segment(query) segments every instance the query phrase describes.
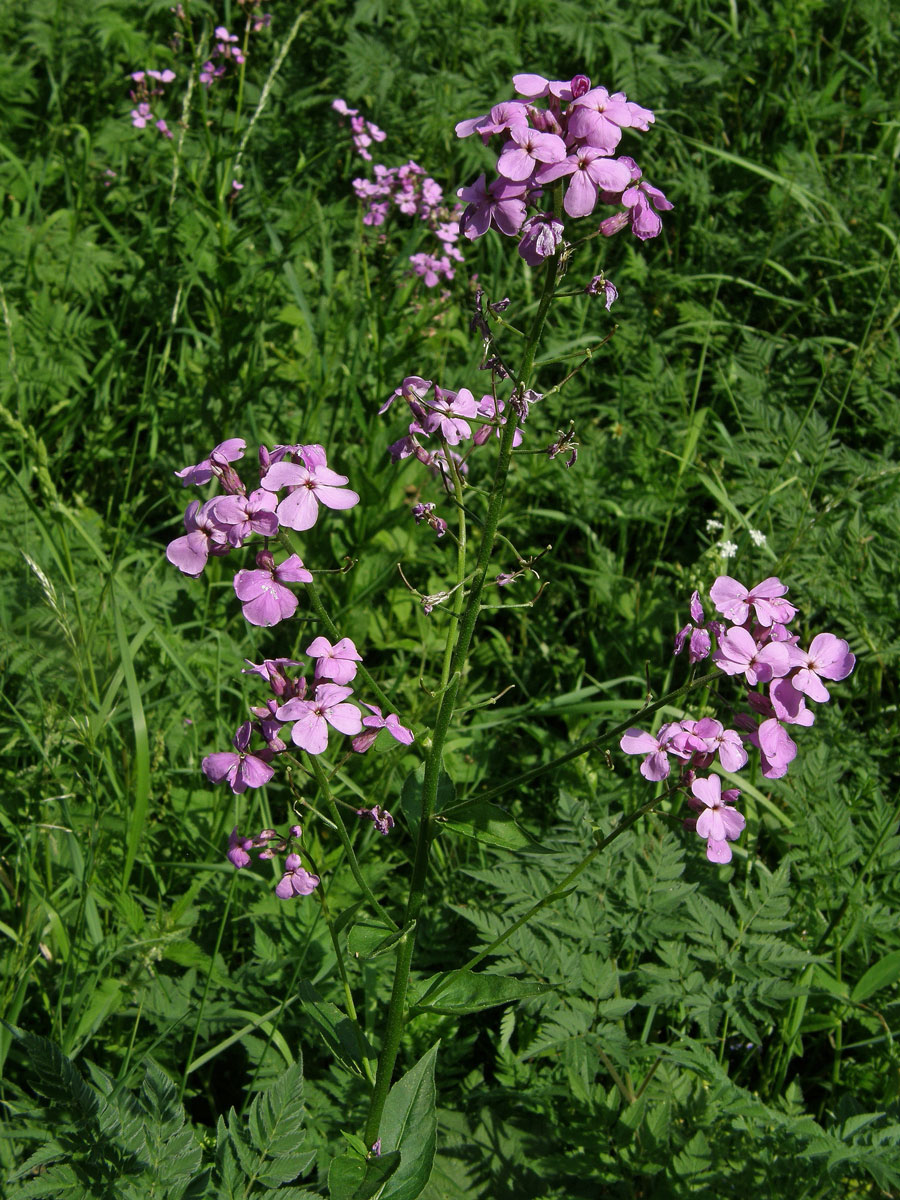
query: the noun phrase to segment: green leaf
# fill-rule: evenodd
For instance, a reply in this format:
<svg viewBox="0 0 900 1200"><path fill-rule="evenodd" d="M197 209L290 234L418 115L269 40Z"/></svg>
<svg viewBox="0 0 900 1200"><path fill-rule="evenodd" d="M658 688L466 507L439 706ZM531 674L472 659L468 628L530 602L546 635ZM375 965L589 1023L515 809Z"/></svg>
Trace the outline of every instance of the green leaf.
<svg viewBox="0 0 900 1200"><path fill-rule="evenodd" d="M401 1155L395 1151L366 1159L351 1155L343 1155L333 1159L329 1167L328 1182L330 1200L368 1200L377 1194L384 1195L380 1190L401 1164Z"/></svg>
<svg viewBox="0 0 900 1200"><path fill-rule="evenodd" d="M450 972L434 975L420 985L420 999L411 1001L411 1008L450 1015L478 1012L488 1008L541 994L550 989L548 984L485 972L464 971L460 973ZM448 980L446 986L440 987L443 980Z"/></svg>
<svg viewBox="0 0 900 1200"><path fill-rule="evenodd" d="M303 980L298 987L298 994L309 1017L317 1027L331 1050L342 1064L355 1074L363 1076L361 1064L364 1057L374 1061L377 1056L372 1046L354 1023L335 1005L323 999L309 981Z"/></svg>
<svg viewBox="0 0 900 1200"><path fill-rule="evenodd" d="M262 1184L272 1187L292 1181L308 1170L315 1156L315 1151L303 1149L304 1138L303 1075L302 1063L298 1062L284 1072L267 1090L256 1097L249 1110L247 1123L250 1139L259 1156L259 1164L254 1171Z"/></svg>
<svg viewBox="0 0 900 1200"><path fill-rule="evenodd" d="M143 1154L148 1160L148 1168L153 1180L172 1190L196 1176L201 1167L202 1153L190 1127L185 1125L185 1112L178 1100L175 1085L154 1061L148 1059L140 1095L140 1106L143 1116L144 1141Z"/></svg>
<svg viewBox="0 0 900 1200"><path fill-rule="evenodd" d="M72 1039L75 1044L80 1044L96 1031L106 1018L121 1007L123 984L120 980L108 978L100 980L91 991L86 1007L81 1013Z"/></svg>
<svg viewBox="0 0 900 1200"><path fill-rule="evenodd" d="M858 981L852 991L850 997L851 1003L859 1003L864 1001L881 989L895 982L900 976L900 949L887 955L867 970Z"/></svg>
<svg viewBox="0 0 900 1200"><path fill-rule="evenodd" d="M437 1042L413 1068L393 1085L386 1101L379 1129L383 1155L399 1150L400 1161L381 1194L380 1200L415 1200L426 1186L430 1177L435 1156L437 1123L434 1071L438 1047Z"/></svg>
<svg viewBox="0 0 900 1200"><path fill-rule="evenodd" d="M512 851L543 849L535 840L520 827L509 813L499 806L486 801L474 800L465 804L456 806L439 821L441 826L491 846Z"/></svg>
<svg viewBox="0 0 900 1200"><path fill-rule="evenodd" d="M424 763L408 775L401 790L401 807L415 835L421 817L422 805L422 789L424 781L425 770ZM440 772L434 812L439 813L454 803L456 793L453 782L446 773Z"/></svg>
<svg viewBox="0 0 900 1200"><path fill-rule="evenodd" d="M416 927L414 921L403 930L394 930L387 926L375 921L363 921L353 926L348 935L348 948L351 954L359 958L371 958L388 951L406 934Z"/></svg>
<svg viewBox="0 0 900 1200"><path fill-rule="evenodd" d="M70 1164L56 1164L36 1178L18 1184L15 1196L24 1200L34 1200L45 1197L51 1200L88 1200L84 1182Z"/></svg>

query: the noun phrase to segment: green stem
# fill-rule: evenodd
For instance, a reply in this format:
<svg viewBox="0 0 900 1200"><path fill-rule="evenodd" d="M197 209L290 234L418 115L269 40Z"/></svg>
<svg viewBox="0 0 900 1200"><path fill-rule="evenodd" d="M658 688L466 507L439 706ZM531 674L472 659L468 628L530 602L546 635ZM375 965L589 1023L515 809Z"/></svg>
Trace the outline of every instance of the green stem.
<svg viewBox="0 0 900 1200"><path fill-rule="evenodd" d="M662 800L667 793L646 802L628 816L622 818L611 832L598 842L582 861L576 865L562 881L533 905L518 919L461 967L440 977L418 1001L419 1006L425 1005L446 988L458 977L470 971L545 907L564 896L574 882L598 856L606 848Z"/></svg>
<svg viewBox="0 0 900 1200"><path fill-rule="evenodd" d="M613 728L582 743L550 761L508 780L485 792L479 792L476 797L478 801L492 800L497 796L514 788L521 787L571 761L614 740L632 726L634 722L666 706L679 696L699 688L722 677L718 671L691 680L657 700L645 705L626 720ZM467 797L463 804L469 803L472 797Z"/></svg>
<svg viewBox="0 0 900 1200"><path fill-rule="evenodd" d="M308 754L307 756L321 793L335 825L338 835L347 857L353 877L367 899L377 913L395 932L399 927L376 898L363 876L343 820L337 805L332 797L327 777L317 755Z"/></svg>
<svg viewBox="0 0 900 1200"><path fill-rule="evenodd" d="M456 619L460 616L465 598L464 587L466 572L467 522L462 497L462 483L459 472L449 453L446 443L444 443L445 459L448 465L448 472L453 485L456 502L458 523L457 544L457 587L454 593L452 612ZM458 621L449 624L440 684L441 689L446 688L450 677L455 639Z"/></svg>
<svg viewBox="0 0 900 1200"><path fill-rule="evenodd" d="M323 889L316 888L315 893L319 901L324 920L329 932L336 958L337 965L343 986L347 1011L356 1031L361 1063L369 1084L374 1085L375 1079L373 1069L365 1050L365 1038L358 1019L341 947L331 917Z"/></svg>
<svg viewBox="0 0 900 1200"><path fill-rule="evenodd" d="M203 991L198 1009L190 1046L185 1061L185 1066L178 1092L178 1103L182 1102L203 1016L204 1008L211 984L214 967L219 952L233 897L238 872L233 872L231 879L226 900L217 934L215 946L211 955Z"/></svg>
<svg viewBox="0 0 900 1200"><path fill-rule="evenodd" d="M372 1145L377 1138L382 1113L388 1094L402 1034L410 970L415 946L415 925L424 903L430 846L433 838L434 811L442 764L443 748L451 725L463 669L467 658L479 613L481 596L492 554L495 536L500 519L505 487L518 420L510 405L507 421L503 428L497 465L489 498L477 563L466 607L459 621L456 645L452 655L427 757L422 792L422 808L404 926L408 931L399 943L391 998L373 1095L364 1134L366 1145ZM559 256L559 251L546 264L543 290L525 349L516 386L521 392L527 390L532 375L537 348L556 285Z"/></svg>

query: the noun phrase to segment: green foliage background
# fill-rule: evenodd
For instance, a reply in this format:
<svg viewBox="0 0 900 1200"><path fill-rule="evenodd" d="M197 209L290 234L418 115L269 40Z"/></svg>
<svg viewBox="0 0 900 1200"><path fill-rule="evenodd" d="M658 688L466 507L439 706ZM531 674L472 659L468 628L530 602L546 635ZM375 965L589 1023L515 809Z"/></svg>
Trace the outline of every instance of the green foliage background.
<svg viewBox="0 0 900 1200"><path fill-rule="evenodd" d="M378 406L408 373L475 390L480 342L468 332L471 272L521 320L534 302L534 276L495 234L472 246L445 301L404 273L423 232L398 222L382 246L364 232L349 180L363 172L328 106L339 94L386 130L383 162L419 161L450 195L488 165L488 151L453 136L453 124L505 97L517 69L562 79L580 70L657 112L652 132L623 146L675 203L657 242L612 239L575 262L576 284L603 266L622 294L611 316L585 296L556 307L542 353L539 387L547 391L594 348L593 360L527 420L527 448L543 448L572 420L582 449L571 471L537 453L516 458L502 531L526 556L553 545L539 568L549 586L536 606L500 612L481 631L465 686L471 710L451 744L447 768L461 796L543 762L630 713L681 676L669 653L692 591L725 570L749 582L776 573L789 582L804 638L826 628L849 640L859 666L800 739L800 756L783 782L746 781L747 832L729 868L711 868L674 817L648 816L489 961L492 970L550 986L531 999L465 1016L424 1013L409 1030L405 1070L437 1042L438 1154L427 1197L614 1197L892 1195L900 1188L897 722L898 470L898 189L900 41L889 1L777 3L378 2L317 3L307 11L251 130L271 64L301 9L272 0L273 29L254 36L243 97L224 82L197 96L176 173L170 143L129 123L128 73L143 66L179 70L166 119L176 129L191 48L175 47L169 3L38 0L0 9L0 435L3 799L0 808L2 1015L28 1038L2 1033L3 1164L10 1195L80 1195L102 1159L110 1195L285 1194L326 1188L329 1161L365 1116L366 1088L324 1045L321 1014L343 998L332 945L315 903L279 904L262 864L236 876L222 857L228 829L285 822L285 791L234 798L204 782L200 758L226 746L251 694L240 659L299 653L319 631L309 614L271 632L247 627L231 594L231 559L189 582L163 559L186 499L171 474L223 439L323 442L363 502L305 535L303 559L318 566L356 565L325 583L336 619L417 732L428 729L444 617L425 617L397 576L397 561L423 593L446 584L450 551L409 518L415 498L441 500L411 462L391 467L385 448L405 431ZM444 834L416 963L422 978L466 960L565 874L602 832L648 797L633 760L582 759L503 800L539 848L513 852ZM400 791L416 757L397 749L355 761L341 777L348 794L388 805L399 819L391 839L360 829L359 850L371 886L399 900L413 848ZM355 962L351 983L373 1040L388 1002L390 956ZM279 1133L295 1141L294 1174L248 1179L245 1155ZM345 912L357 899L332 840L314 835L332 910ZM238 6L190 3L199 52L215 24L242 22ZM137 1146L181 1138L175 1168L157 1153L129 1175ZM226 200L243 136L240 198ZM302 1053L307 1142L298 1143ZM723 537L739 546L726 564L714 544ZM62 1157L72 1178L45 1174Z"/></svg>

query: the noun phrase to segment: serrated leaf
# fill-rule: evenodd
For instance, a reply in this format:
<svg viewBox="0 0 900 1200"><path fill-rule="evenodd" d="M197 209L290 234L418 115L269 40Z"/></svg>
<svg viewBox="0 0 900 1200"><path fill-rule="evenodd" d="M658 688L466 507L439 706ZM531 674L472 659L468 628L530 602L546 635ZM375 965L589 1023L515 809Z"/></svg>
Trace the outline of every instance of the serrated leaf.
<svg viewBox="0 0 900 1200"><path fill-rule="evenodd" d="M69 1164L56 1164L37 1177L18 1184L15 1194L16 1200L34 1200L45 1197L55 1200L90 1200L83 1181Z"/></svg>
<svg viewBox="0 0 900 1200"><path fill-rule="evenodd" d="M78 1113L82 1120L99 1123L101 1101L97 1094L88 1086L71 1061L56 1044L41 1036L15 1030L29 1058L35 1073L30 1083L38 1093L52 1102L70 1107Z"/></svg>
<svg viewBox="0 0 900 1200"><path fill-rule="evenodd" d="M400 1161L381 1194L380 1200L415 1200L426 1186L430 1177L435 1155L437 1123L434 1072L439 1043L436 1043L415 1066L393 1085L386 1101L379 1129L383 1157L393 1151L399 1151Z"/></svg>
<svg viewBox="0 0 900 1200"><path fill-rule="evenodd" d="M313 1192L303 1188L288 1187L269 1190L263 1193L256 1193L253 1200L324 1200L320 1193Z"/></svg>
<svg viewBox="0 0 900 1200"><path fill-rule="evenodd" d="M254 1099L248 1114L248 1127L253 1145L263 1154L279 1155L287 1152L305 1138L303 1096L303 1076L302 1061L285 1070L269 1088Z"/></svg>
<svg viewBox="0 0 900 1200"><path fill-rule="evenodd" d="M450 1015L478 1012L485 1009L542 994L550 989L550 985L536 981L518 979L484 972L465 971L460 973L450 972L437 974L424 981L417 990L418 998L411 999L411 1008ZM448 980L445 986L440 986L443 980Z"/></svg>
<svg viewBox="0 0 900 1200"><path fill-rule="evenodd" d="M202 1152L190 1126L185 1125L185 1112L178 1099L174 1084L155 1062L148 1059L140 1097L143 1114L144 1145L142 1149L149 1160L147 1165L153 1181L162 1185L166 1192L178 1191L178 1187L196 1176L202 1164Z"/></svg>
<svg viewBox="0 0 900 1200"><path fill-rule="evenodd" d="M178 1101L176 1089L171 1080L152 1059L148 1059L141 1088L140 1101L145 1117L144 1123L149 1135L161 1143L179 1131L185 1122L185 1111Z"/></svg>
<svg viewBox="0 0 900 1200"><path fill-rule="evenodd" d="M216 1150L215 1154L220 1186L220 1199L229 1200L243 1195L241 1171L232 1144L230 1132L224 1118L220 1116L217 1123L217 1131Z"/></svg>
<svg viewBox="0 0 900 1200"><path fill-rule="evenodd" d="M618 1020L625 1016L637 1004L636 1000L620 997L614 997L601 1002L598 1006L598 1013L602 1018L612 1021Z"/></svg>

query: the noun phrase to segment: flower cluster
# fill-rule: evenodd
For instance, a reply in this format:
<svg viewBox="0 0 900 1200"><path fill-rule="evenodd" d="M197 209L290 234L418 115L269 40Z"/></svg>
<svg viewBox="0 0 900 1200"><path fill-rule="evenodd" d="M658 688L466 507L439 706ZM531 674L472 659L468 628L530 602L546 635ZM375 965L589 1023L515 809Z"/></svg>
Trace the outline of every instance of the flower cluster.
<svg viewBox="0 0 900 1200"><path fill-rule="evenodd" d="M392 208L409 217L417 218L425 223L440 244L436 253L419 252L408 257L414 272L423 278L426 287L436 287L442 280L451 281L455 274L454 263L462 263L464 258L457 245L460 234L459 220L462 210L462 205L447 206L441 186L413 161L398 167L389 167L379 163L373 166L374 180L359 177L353 180L353 188L358 198L367 205L363 223L371 227L380 227L385 223ZM373 158L367 147L374 141L383 141L386 135L375 125L363 118L356 109L349 108L343 99L334 99L331 107L342 116L349 116L354 145L360 156L369 161Z"/></svg>
<svg viewBox="0 0 900 1200"><path fill-rule="evenodd" d="M473 446L484 444L494 432L499 436L506 419L504 401L486 393L478 402L468 388L460 388L457 392L441 388L432 381L409 375L379 408L379 415L384 414L396 399L405 399L413 418L408 427L408 435L389 446L389 452L394 463L413 456L443 477L447 474L449 457L456 469L465 473L468 467L461 455L446 449L471 439ZM444 444L439 450L428 450L419 439L437 434ZM518 428L514 434L513 447L520 446L523 433ZM478 422L474 434L470 421ZM424 512L417 515L417 521L426 516ZM434 520L427 521L434 528Z"/></svg>
<svg viewBox="0 0 900 1200"><path fill-rule="evenodd" d="M702 815L685 823L707 840L707 859L725 864L732 858L728 842L736 839L744 827L744 817L732 806L740 793L736 788L722 791L719 776L698 777L696 771L710 767L717 756L722 769L733 774L748 762L748 745L759 752L762 775L770 780L783 777L797 754L796 744L788 733L788 726L811 726L815 718L806 701L827 702L831 698L823 680L839 681L851 674L856 661L846 641L830 633L816 634L807 650L787 627L798 611L785 597L788 587L772 576L750 589L729 576L718 576L710 590L710 598L724 621L706 620L698 592L693 593L690 604L691 621L678 632L673 650L677 656L687 646L692 665L709 657L726 675L743 676L748 688L746 699L750 710L735 716L736 729L727 729L715 719L687 720L663 725L656 734L629 728L619 743L625 753L645 756L639 771L649 781L660 781L669 777L671 756L678 762L681 774L677 786L689 789L688 804Z"/></svg>
<svg viewBox="0 0 900 1200"><path fill-rule="evenodd" d="M320 504L332 509L348 509L359 503L359 495L345 486L348 478L328 468L324 448L317 444L277 445L271 450L259 447L259 486L249 492L232 464L243 457L246 444L243 439L230 439L216 446L205 460L176 472L183 485L203 485L216 477L226 493L203 502L192 500L184 514L185 534L170 542L165 553L169 561L187 576L199 577L210 557L222 557L257 534L268 540L278 535L280 527L305 532L317 522ZM312 582L312 576L297 554L290 554L278 564L268 546L256 555L256 569L237 571L233 587L249 623L259 626L271 626L293 615L299 602L288 584Z"/></svg>
<svg viewBox="0 0 900 1200"><path fill-rule="evenodd" d="M173 135L164 119L155 116L152 109L156 97L162 97L164 93L164 86L175 79L175 72L170 69L160 71L156 70L138 71L131 73L130 78L134 85L130 92L130 96L135 106L130 113L131 123L135 128L142 129L151 123L166 139L172 139Z"/></svg>
<svg viewBox="0 0 900 1200"><path fill-rule="evenodd" d="M293 825L287 837L280 836L275 830L267 828L252 837L240 836L236 825L230 835L227 857L234 867L239 870L247 866L251 860L250 851L255 851L259 860L269 860L285 852L294 841L302 837L302 826ZM285 858L283 875L275 889L275 893L281 900L311 894L320 882L319 877L306 871L302 866L300 855L292 849Z"/></svg>
<svg viewBox="0 0 900 1200"><path fill-rule="evenodd" d="M238 728L233 739L234 750L210 754L202 760L202 771L212 783L226 783L236 795L268 783L274 773L273 760L289 751L289 743L313 756L326 751L330 732L352 737L351 750L363 755L373 746L383 728L401 745L410 745L415 737L394 712L384 716L378 706L361 702L366 714L350 699L354 690L346 685L354 680L362 659L351 639L343 638L332 644L325 636L316 637L304 651L315 662L310 680L291 671L304 663L288 658L267 659L258 664L248 661L244 673L260 676L269 686L270 694L263 703L250 705L250 717ZM250 839L232 831L227 856L237 870L250 863L250 851L257 851L259 859L270 859L286 850L292 839L300 839L301 827L292 827L288 838L281 838L274 830L266 829ZM280 899L309 894L320 881L301 867L299 856L292 851L285 860L285 873L275 890ZM372 821L378 833L386 834L395 826L391 814L377 805L371 808L350 808L355 815ZM261 744L251 750L252 739Z"/></svg>
<svg viewBox="0 0 900 1200"><path fill-rule="evenodd" d="M218 752L203 758L202 771L213 783L226 783L236 795L269 782L274 773L271 761L288 750L289 741L308 754L319 755L328 748L329 729L353 738L352 749L359 754L369 750L383 728L399 743L409 746L415 738L394 713L384 717L379 707L362 702L368 713L364 715L355 703L348 702L354 691L347 685L355 678L361 658L352 640L344 637L333 645L323 636L316 637L305 651L315 662L311 680L288 672L303 663L285 658L267 659L259 664L249 663L243 673L258 675L268 683L272 695L263 704L250 707L251 719L241 725L233 738L234 751ZM251 751L250 744L254 734L263 745Z"/></svg>
<svg viewBox="0 0 900 1200"><path fill-rule="evenodd" d="M353 144L359 156L367 161L372 161L372 155L368 148L373 142L383 142L386 137L385 132L362 116L357 109L350 108L342 98L337 98L332 101L331 108L341 116L349 118Z"/></svg>
<svg viewBox="0 0 900 1200"><path fill-rule="evenodd" d="M224 26L219 26L214 29L215 44L210 59L203 63L199 75L200 82L208 88L214 81L225 75L229 63L233 63L239 67L246 62L245 56L239 47L239 37L233 34Z"/></svg>
<svg viewBox="0 0 900 1200"><path fill-rule="evenodd" d="M535 74L516 74L512 82L518 97L497 104L486 114L456 124L457 137L479 133L486 145L494 134L504 137L496 165L498 177L488 185L485 174L457 193L467 205L459 226L471 241L481 236L492 226L506 236L520 236L519 253L529 265L536 266L557 251L565 232L563 220L542 206L544 186L567 179L563 208L570 219L591 216L598 202L623 205L623 209L600 222L599 232L608 237L628 225L639 239L655 238L662 229L658 212L673 208L662 192L643 179L641 168L628 156L614 157L624 128L647 131L655 114L628 99L624 93L609 93L605 87L592 87L589 77L578 75L567 81L551 81ZM539 209L529 217L528 207Z"/></svg>

